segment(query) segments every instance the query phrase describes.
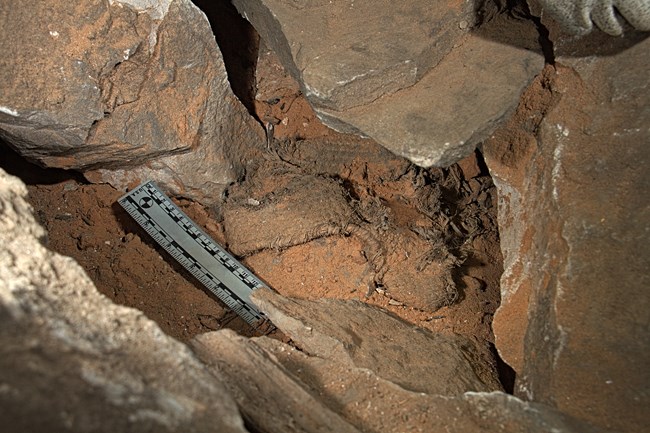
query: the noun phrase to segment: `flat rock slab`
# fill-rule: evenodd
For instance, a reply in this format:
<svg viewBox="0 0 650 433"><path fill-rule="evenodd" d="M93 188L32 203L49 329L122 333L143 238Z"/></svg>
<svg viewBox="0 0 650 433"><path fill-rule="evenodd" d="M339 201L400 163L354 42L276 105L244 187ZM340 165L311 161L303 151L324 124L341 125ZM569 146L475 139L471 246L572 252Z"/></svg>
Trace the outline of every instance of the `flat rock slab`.
<svg viewBox="0 0 650 433"><path fill-rule="evenodd" d="M458 395L468 391L491 391L502 389L495 372L488 360L482 358L473 342L461 336L445 336L426 332L402 321L379 309L358 301L325 300L315 301L288 299L268 289L260 289L253 293L254 301L276 326L292 338L294 342L308 354L334 360L348 366L372 370L380 377L411 391L445 395Z"/></svg>
<svg viewBox="0 0 650 433"><path fill-rule="evenodd" d="M0 408L0 423L6 432L45 431L87 432L143 431L170 432L246 432L234 401L220 381L205 368L185 345L164 334L156 324L137 310L116 305L99 293L82 268L71 259L45 249L46 232L36 223L26 200L27 190L23 183L0 170Z"/></svg>
<svg viewBox="0 0 650 433"><path fill-rule="evenodd" d="M473 22L473 3L468 1L437 2L413 1L396 3L386 0L357 0L353 2L333 2L326 0L303 2L289 2L277 0L234 0L235 6L255 27L265 40L280 56L282 62L296 78L300 78L313 105L340 109L365 104L388 93L413 85L427 71L438 63L452 48L458 35L465 33Z"/></svg>
<svg viewBox="0 0 650 433"><path fill-rule="evenodd" d="M0 135L22 156L45 166L93 171L88 177L97 182L109 182L120 189L151 177L172 192L213 202L220 198L223 188L237 178L242 170L236 149L262 143L262 131L231 91L222 58L205 15L189 1L110 1L89 0L73 4L53 0L43 1L9 1L0 14L0 44L7 49L0 60Z"/></svg>
<svg viewBox="0 0 650 433"><path fill-rule="evenodd" d="M233 331L224 330L200 335L192 342L192 346L201 359L220 377L224 377L224 383L234 397L245 418L255 431L272 432L354 433L359 431L335 412L330 409L319 399L312 396L294 376L269 352L254 344L248 339L238 335Z"/></svg>
<svg viewBox="0 0 650 433"><path fill-rule="evenodd" d="M456 397L451 397L408 391L365 368L351 367L331 360L309 355L277 340L262 337L250 340L249 345L264 348L276 361L294 374L295 378L305 389L362 431L375 433L388 432L524 432L546 432L551 431L574 432L595 432L599 430L543 405L525 402L501 392L468 392Z"/></svg>
<svg viewBox="0 0 650 433"><path fill-rule="evenodd" d="M650 341L647 337L647 325L650 321L650 301L647 290L650 283L650 230L649 162L650 158L650 79L648 75L650 39L632 35L628 38L611 38L596 45L599 56L579 57L577 52L560 58L534 96L523 101L518 130L515 123L484 145L486 159L499 193L499 221L504 264L501 305L494 318L495 344L505 360L517 369L516 396L553 405L567 414L614 431L633 432L647 430L650 380ZM532 103L550 97L551 103L546 106ZM593 47L594 40L584 40L585 47ZM531 128L530 120L536 118L539 124ZM569 46L559 43L564 53Z"/></svg>
<svg viewBox="0 0 650 433"><path fill-rule="evenodd" d="M391 432L500 432L504 433L560 431L570 433L595 433L599 430L541 404L529 403L501 392L469 392L453 397L409 391L392 382L382 378L371 370L308 354L280 341L264 337L249 339L237 335L229 329L200 335L192 343L192 348L217 376L224 379L226 386L235 399L248 424L257 431L274 432L354 432L361 431L370 433Z"/></svg>
<svg viewBox="0 0 650 433"><path fill-rule="evenodd" d="M333 128L347 132L359 132L372 138L396 154L406 157L416 164L425 167L450 165L470 154L480 142L489 136L501 121L508 117L516 107L522 92L543 67L543 58L537 53L491 40L475 34L467 34L445 58L414 85L386 96L368 104L348 109L336 110L314 105L317 115Z"/></svg>
<svg viewBox="0 0 650 433"><path fill-rule="evenodd" d="M542 68L544 60L537 42L538 34L532 22L515 20L501 15L480 24L473 2L427 2L423 1L395 2L360 0L353 2L311 1L309 5L275 0L235 0L235 6L251 22L268 46L274 50L289 73L300 82L306 96L323 122L336 130L368 136L392 151L422 166L447 166L468 155L516 106L522 91Z"/></svg>

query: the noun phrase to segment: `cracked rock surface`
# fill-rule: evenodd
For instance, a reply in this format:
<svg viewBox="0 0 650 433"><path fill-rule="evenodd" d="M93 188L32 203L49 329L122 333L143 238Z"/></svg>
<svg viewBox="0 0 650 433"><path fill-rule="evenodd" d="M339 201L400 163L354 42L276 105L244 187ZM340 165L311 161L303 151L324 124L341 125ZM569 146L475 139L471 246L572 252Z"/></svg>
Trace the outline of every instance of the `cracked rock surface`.
<svg viewBox="0 0 650 433"><path fill-rule="evenodd" d="M253 24L279 55L283 63L294 76L301 76L309 97L317 106L341 109L367 104L382 96L414 84L452 49L458 36L466 32L469 22L473 10L472 2L458 2L450 7L447 3L370 1L340 2L319 1L306 3L271 0L235 0L235 5Z"/></svg>
<svg viewBox="0 0 650 433"><path fill-rule="evenodd" d="M113 304L100 294L76 262L47 250L45 232L35 221L25 200L26 189L23 183L0 170L0 356L0 422L9 432L95 432L243 432L247 431L286 432L430 432L459 431L494 432L544 431L591 432L599 431L541 404L525 402L500 392L465 392L469 389L499 389L492 372L485 377L472 359L472 345L467 339L427 335L375 308L356 302L323 302L295 301L270 292L259 292L258 302L273 319L308 351L297 351L295 347L267 337L248 339L226 329L201 335L191 342L192 350L165 334L139 311ZM383 336L389 329L397 331L389 338ZM422 370L423 362L431 366L431 371Z"/></svg>
<svg viewBox="0 0 650 433"><path fill-rule="evenodd" d="M190 1L113 1L84 0L73 5L58 0L9 2L0 13L0 42L6 51L0 62L0 135L23 156L46 166L94 171L87 176L97 182L107 181L120 188L152 177L173 192L209 202L219 197L224 187L239 176L243 167L235 156L239 147L261 143L261 130L231 91L222 59L207 19Z"/></svg>
<svg viewBox="0 0 650 433"><path fill-rule="evenodd" d="M531 22L512 19L493 10L477 15L474 2L460 1L437 3L416 0L397 4L387 1L358 0L352 3L330 2L311 2L307 5L276 0L235 0L234 5L254 26L266 44L276 52L285 68L301 83L302 90L323 122L336 130L370 137L393 152L423 167L447 166L470 154L478 143L487 137L501 121L513 111L522 91L542 68L544 62L537 39L537 31Z"/></svg>
<svg viewBox="0 0 650 433"><path fill-rule="evenodd" d="M267 289L260 289L253 293L254 302L268 315L272 322L290 336L297 346L309 354L323 358L334 360L346 366L371 370L381 377L412 391L444 395L454 395L469 391L492 391L502 389L495 370L490 368L490 362L482 358L474 342L458 335L445 335L429 333L391 316L384 311L358 301L324 300L314 301L285 298Z"/></svg>
<svg viewBox="0 0 650 433"><path fill-rule="evenodd" d="M260 431L277 432L402 432L544 432L553 431L595 433L601 431L543 405L525 402L501 392L455 392L451 395L412 391L386 378L385 374L348 362L340 356L340 351L310 353L273 339L265 337L246 339L230 331L217 331L198 336L192 343L193 349L212 371L225 379L249 425ZM369 344L371 349L393 359L402 373L409 374L410 365L406 357L395 357L381 350L385 342L373 339L353 341L334 332L327 339L336 339L351 352ZM275 307L260 300L273 298L281 310L293 301L268 292L259 295L258 302L279 320L282 327L292 333L300 343L319 338L317 329L310 337L295 332L295 325L289 318L281 319ZM307 315L316 321L332 303L322 303L316 306L298 302L291 307L293 314L300 310L301 321ZM442 359L448 360L444 349L428 361L433 366ZM377 309L373 314L381 327L389 317ZM423 360L439 349L435 345L419 353ZM461 362L457 366L459 375L471 374ZM396 332L395 345L408 334ZM341 309L335 307L332 321L339 317Z"/></svg>
<svg viewBox="0 0 650 433"><path fill-rule="evenodd" d="M0 421L5 431L192 432L245 432L234 401L217 378L208 372L187 347L163 333L157 325L137 310L116 305L99 293L82 268L74 260L46 250L46 233L35 221L25 200L27 190L22 182L0 170Z"/></svg>

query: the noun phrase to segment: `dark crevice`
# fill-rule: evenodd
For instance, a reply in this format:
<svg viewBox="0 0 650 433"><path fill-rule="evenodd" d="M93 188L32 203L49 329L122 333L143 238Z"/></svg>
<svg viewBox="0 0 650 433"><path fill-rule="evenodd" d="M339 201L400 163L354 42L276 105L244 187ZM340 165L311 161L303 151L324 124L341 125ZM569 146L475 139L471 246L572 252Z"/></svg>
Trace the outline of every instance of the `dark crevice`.
<svg viewBox="0 0 650 433"><path fill-rule="evenodd" d="M489 169L483 155L483 153L480 148L479 150L478 147L475 152L477 160L477 163L480 170L480 176L491 176Z"/></svg>
<svg viewBox="0 0 650 433"><path fill-rule="evenodd" d="M555 65L555 57L553 43L550 38L549 29L541 22L541 18L529 14L530 19L535 25L539 34L539 41L546 63L553 65Z"/></svg>
<svg viewBox="0 0 650 433"><path fill-rule="evenodd" d="M254 104L255 94L255 74L259 44L259 36L250 23L243 18L229 0L193 0L193 3L205 13L210 23L223 58L231 87L234 93L247 109L251 115L255 116Z"/></svg>
<svg viewBox="0 0 650 433"><path fill-rule="evenodd" d="M553 44L549 36L549 31L541 21L540 17L534 16L531 12L526 1L516 0L487 0L477 3L475 10L475 23L474 34L486 39L532 51L540 51L548 64L554 65L555 61Z"/></svg>
<svg viewBox="0 0 650 433"><path fill-rule="evenodd" d="M17 153L11 146L0 138L0 167L9 174L20 178L26 185L34 185L39 184L50 185L70 180L85 184L87 182L79 172L72 170L68 170L57 168L47 168L35 162L33 163L29 161Z"/></svg>
<svg viewBox="0 0 650 433"><path fill-rule="evenodd" d="M500 381L503 387L505 392L512 395L514 393L514 389L516 378L516 373L514 369L501 358L494 344L490 344L490 349L496 361L496 366Z"/></svg>
<svg viewBox="0 0 650 433"><path fill-rule="evenodd" d="M254 115L255 87L255 73L259 42L259 36L250 24L241 17L229 0L193 0L196 5L206 13L221 51L231 87L235 94L252 115ZM67 180L75 180L82 183L87 183L80 173L70 170L44 168L30 163L18 154L0 139L1 167L9 173L21 177L26 184L52 184ZM514 389L516 373L506 362L501 359L495 347L490 345L495 359L500 380L506 392L512 394ZM528 11L526 19L530 19L537 26L540 44L547 62L554 65L553 47L548 31L539 18L531 16ZM453 204L460 200L458 192L452 189L442 187L440 191L450 216L458 213ZM352 180L337 178L351 200L360 200ZM478 164L482 175L488 175L489 171L481 154L477 152ZM194 278L171 259L169 262L176 271L189 279ZM252 421L244 416L245 427L252 432L261 432ZM459 289L459 301L463 296L462 283L456 269L453 274ZM236 320L236 315L225 315L220 325L227 326L231 320ZM139 227L135 226L129 232L142 232L142 239L148 239ZM284 159L278 154L281 160L295 167L300 167L294 163ZM135 224L124 215L123 219L131 225ZM116 214L124 212L115 205ZM358 214L367 224L372 223ZM429 183L439 179L427 179ZM238 180L242 183L245 174ZM160 250L154 243L151 247ZM226 189L225 196L230 192ZM376 282L380 287L382 282ZM205 292L212 297L211 292Z"/></svg>
<svg viewBox="0 0 650 433"><path fill-rule="evenodd" d="M527 3L519 0L488 0L476 2L474 10L476 19L475 26L480 27L496 17L497 15L505 13L509 15L510 17L518 19L527 19L528 11Z"/></svg>
<svg viewBox="0 0 650 433"><path fill-rule="evenodd" d="M266 430L261 429L255 422L255 420L245 414L241 407L239 412L241 417L242 418L245 430L250 433L267 433Z"/></svg>

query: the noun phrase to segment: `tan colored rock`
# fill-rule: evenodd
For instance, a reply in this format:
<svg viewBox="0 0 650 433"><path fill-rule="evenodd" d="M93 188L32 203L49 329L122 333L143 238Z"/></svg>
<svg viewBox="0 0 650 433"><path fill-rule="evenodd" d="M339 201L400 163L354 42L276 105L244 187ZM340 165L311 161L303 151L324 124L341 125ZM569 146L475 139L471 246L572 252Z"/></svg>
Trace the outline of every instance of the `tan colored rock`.
<svg viewBox="0 0 650 433"><path fill-rule="evenodd" d="M95 182L107 181L120 189L151 177L174 194L182 194L209 202L218 200L224 188L242 173L241 148L262 144L262 131L231 91L222 59L206 17L190 1L112 1L84 0L73 5L55 0L30 1L8 3L0 15L0 41L6 49L0 64L0 78L4 84L0 90L0 135L23 156L46 166L93 171L87 176Z"/></svg>
<svg viewBox="0 0 650 433"><path fill-rule="evenodd" d="M0 422L5 432L88 432L143 431L160 432L246 432L235 403L219 380L209 373L185 346L164 334L159 327L137 310L116 305L99 293L83 270L71 259L48 251L42 243L46 240L46 233L35 221L25 200L28 191L23 183L0 170L0 408Z"/></svg>
<svg viewBox="0 0 650 433"><path fill-rule="evenodd" d="M353 433L359 431L303 388L299 381L269 353L246 338L227 330L199 335L192 343L194 349L205 363L220 377L225 377L224 383L234 397L245 419L255 431L274 432Z"/></svg>
<svg viewBox="0 0 650 433"><path fill-rule="evenodd" d="M516 396L547 404L574 417L604 428L625 432L643 431L648 424L650 346L645 326L650 320L650 301L647 295L650 234L650 196L644 192L650 188L649 162L650 84L648 54L650 38L638 43L633 40L613 39L598 49L612 54L605 57L561 57L556 72L550 72L537 94L546 95L550 102L528 113L530 119L541 119L527 130L525 121L516 134L499 136L484 146L487 162L500 194L499 218L505 269L502 281L502 305L495 316L494 327L497 347L504 359L518 369Z"/></svg>
<svg viewBox="0 0 650 433"><path fill-rule="evenodd" d="M453 396L468 391L492 391L501 389L496 372L488 359L483 358L475 343L463 337L432 334L408 324L373 306L357 301L346 301L326 299L316 301L288 299L265 288L253 292L252 299L275 325L292 338L296 345L309 354L338 362L345 366L372 370L378 377L392 382L410 391Z"/></svg>
<svg viewBox="0 0 650 433"><path fill-rule="evenodd" d="M268 46L274 50L289 73L300 82L304 93L323 122L336 130L368 136L387 148L421 166L447 166L468 155L513 111L523 90L544 65L537 40L538 34L532 22L509 19L504 15L485 12L485 23L478 18L474 2L437 2L414 1L399 3L383 1L360 0L350 3L319 1L306 5L275 0L236 0L234 5L252 23Z"/></svg>
<svg viewBox="0 0 650 433"><path fill-rule="evenodd" d="M406 157L416 164L425 167L450 165L471 153L479 142L487 138L500 122L508 117L517 105L521 93L543 66L543 58L536 53L508 46L470 33L458 46L416 84L365 105L343 110L314 107L320 119L335 129L350 132L358 131L372 138L396 154Z"/></svg>
<svg viewBox="0 0 650 433"><path fill-rule="evenodd" d="M474 22L472 2L435 3L414 1L399 3L385 1L358 0L352 3L344 2L315 1L306 3L271 0L236 0L234 4L243 16L250 21L270 47L274 49L289 72L303 83L307 96L318 106L342 109L368 103L384 95L412 85L425 73L439 62L452 48L458 36L467 32Z"/></svg>

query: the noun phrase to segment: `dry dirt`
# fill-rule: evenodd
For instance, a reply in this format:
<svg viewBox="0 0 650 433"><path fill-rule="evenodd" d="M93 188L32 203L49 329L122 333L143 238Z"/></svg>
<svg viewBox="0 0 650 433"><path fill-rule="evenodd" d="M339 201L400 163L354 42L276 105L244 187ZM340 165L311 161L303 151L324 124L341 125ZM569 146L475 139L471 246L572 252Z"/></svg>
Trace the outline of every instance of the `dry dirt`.
<svg viewBox="0 0 650 433"><path fill-rule="evenodd" d="M415 324L433 330L445 330L472 335L491 342L490 321L498 303L498 281L501 271L491 178L482 174L474 156L463 163L464 170L459 167L436 171L418 169L367 141L345 138L338 140L276 141L275 146L291 149L294 160L289 163L270 151L256 173L239 185L235 185L223 209L208 209L187 200L176 200L183 210L219 242L237 253L247 265L274 288L286 295L310 298L327 297L360 299L380 306ZM30 199L40 223L48 230L50 248L75 258L87 271L101 292L116 302L138 308L158 323L166 332L182 340L226 325L245 333L249 331L243 322L226 311L220 302L198 286L184 270L173 262L115 203L123 193L107 185L90 185L64 171L42 170L15 157L5 159L8 171L21 175L29 183ZM444 200L443 195L463 195L458 201ZM456 250L457 260L449 257L448 249ZM440 191L435 180L449 187ZM466 180L463 173L478 176ZM454 268L449 261L463 263ZM322 214L334 214L328 220ZM354 143L360 148L346 148Z"/></svg>
<svg viewBox="0 0 650 433"><path fill-rule="evenodd" d="M491 319L499 303L499 279L503 269L496 223L496 194L479 152L449 168L425 170L389 153L372 141L336 133L321 125L297 87L272 60L258 64L258 80L268 84L257 93L254 109L261 122L273 128L274 137L266 149L258 150L253 168L242 182L231 187L224 205L211 209L187 200L175 199L182 209L220 243L241 258L245 264L279 293L293 297L357 299L377 305L409 322L432 331L464 334L488 345L493 342ZM41 224L49 231L49 248L76 259L95 282L100 291L115 302L140 309L169 334L185 342L200 333L227 327L249 336L255 332L199 284L147 236L115 202L124 193L109 186L88 184L81 176L60 170L45 170L25 162L8 149L3 149L2 168L28 182L31 203Z"/></svg>

